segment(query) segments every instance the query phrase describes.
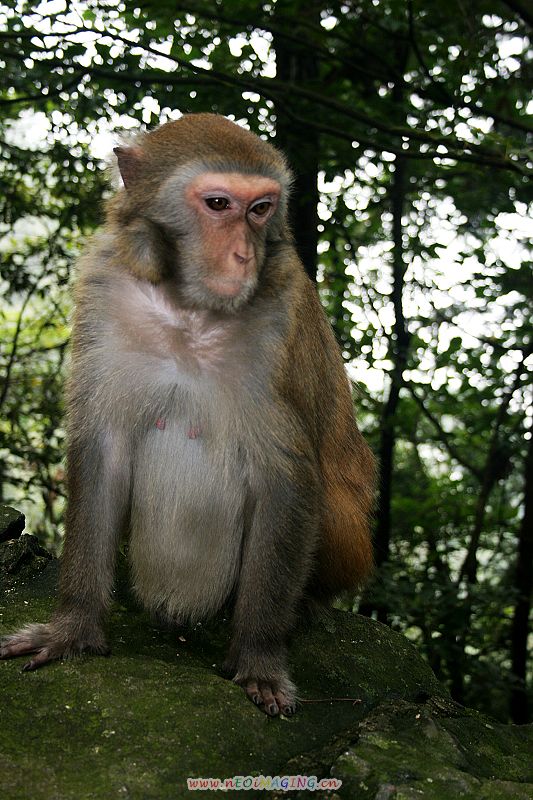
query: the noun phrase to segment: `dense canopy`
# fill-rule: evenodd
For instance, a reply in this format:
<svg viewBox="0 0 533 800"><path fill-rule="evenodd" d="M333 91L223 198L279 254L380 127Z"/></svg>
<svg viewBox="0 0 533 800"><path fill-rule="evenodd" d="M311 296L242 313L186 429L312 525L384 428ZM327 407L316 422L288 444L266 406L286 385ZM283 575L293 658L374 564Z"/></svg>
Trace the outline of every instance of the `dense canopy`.
<svg viewBox="0 0 533 800"><path fill-rule="evenodd" d="M105 162L121 130L149 127L187 112L215 111L240 122L283 148L297 176L291 222L304 266L317 283L355 383L359 419L380 460L381 480L376 515L376 580L361 601L361 608L412 637L456 699L521 723L529 718L526 661L533 560L531 387L528 366L532 362L530 175L531 12L527 2L410 0L223 2L0 1L0 67L4 75L0 92L0 337L0 499L25 511L31 530L53 549L60 544L64 503L64 432L61 403L71 310L69 287L75 259L88 235L102 220L101 201L111 190Z"/></svg>

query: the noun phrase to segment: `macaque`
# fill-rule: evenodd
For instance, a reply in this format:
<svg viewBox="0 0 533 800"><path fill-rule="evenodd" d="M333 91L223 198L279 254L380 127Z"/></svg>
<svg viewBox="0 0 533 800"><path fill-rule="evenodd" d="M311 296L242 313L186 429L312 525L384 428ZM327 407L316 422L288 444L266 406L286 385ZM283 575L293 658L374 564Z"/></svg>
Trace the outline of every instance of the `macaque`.
<svg viewBox="0 0 533 800"><path fill-rule="evenodd" d="M326 599L362 584L373 563L368 521L373 497L374 460L356 425L349 385L340 353L314 288L298 259L286 218L291 175L283 155L267 142L219 115L193 114L165 124L114 150L124 186L107 205L107 221L82 259L76 288L71 373L68 388L68 506L57 610L48 624L31 624L2 640L0 658L30 655L26 670L83 652L106 654L105 619L112 595L115 556L120 538L127 535L133 588L142 605L176 626L206 619L228 604L232 607L232 638L224 668L255 704L271 716L294 713L297 693L286 668L287 638L308 598Z"/></svg>

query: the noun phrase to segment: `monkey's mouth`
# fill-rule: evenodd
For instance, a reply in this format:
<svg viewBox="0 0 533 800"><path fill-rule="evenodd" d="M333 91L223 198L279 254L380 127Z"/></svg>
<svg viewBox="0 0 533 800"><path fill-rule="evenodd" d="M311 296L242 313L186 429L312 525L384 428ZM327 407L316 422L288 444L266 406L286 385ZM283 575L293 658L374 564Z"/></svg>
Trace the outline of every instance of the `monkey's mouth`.
<svg viewBox="0 0 533 800"><path fill-rule="evenodd" d="M253 279L249 277L245 278L215 277L209 277L204 279L204 284L209 290L222 297L235 297L244 292L248 291L251 287L253 283Z"/></svg>

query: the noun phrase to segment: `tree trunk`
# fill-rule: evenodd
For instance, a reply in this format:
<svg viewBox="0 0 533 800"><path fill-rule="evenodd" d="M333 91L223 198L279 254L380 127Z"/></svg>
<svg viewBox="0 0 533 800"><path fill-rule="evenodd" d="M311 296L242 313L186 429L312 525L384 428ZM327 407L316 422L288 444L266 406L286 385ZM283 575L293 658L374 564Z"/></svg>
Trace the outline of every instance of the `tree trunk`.
<svg viewBox="0 0 533 800"><path fill-rule="evenodd" d="M406 266L404 256L402 219L405 206L407 186L407 164L404 158L398 157L395 163L396 167L391 188L391 196L393 248L393 280L392 299L395 315L395 319L391 336L390 349L394 365L391 375L388 396L383 408L381 419L381 437L378 455L380 468L379 493L375 534L375 559L377 568L388 560L391 536L391 510L395 444L396 438L396 416L400 398L400 392L404 382L403 375L407 362L410 339L410 335L407 329L403 309L403 296ZM361 614L371 615L376 605L367 599L361 606L359 610ZM377 608L377 616L380 621L386 622L388 609L381 602Z"/></svg>
<svg viewBox="0 0 533 800"><path fill-rule="evenodd" d="M512 673L514 680L511 692L510 705L511 717L514 723L523 724L531 721L526 684L530 606L533 587L533 431L531 429L525 465L524 512L518 543L515 579L516 588L518 593L512 625L511 648Z"/></svg>
<svg viewBox="0 0 533 800"><path fill-rule="evenodd" d="M378 567L388 559L391 533L391 512L393 461L396 436L395 421L403 379L403 373L406 367L409 344L409 335L406 328L403 306L403 296L406 266L404 258L402 217L404 212L406 188L406 160L400 157L395 162L396 167L391 190L391 202L393 221L393 278L392 299L395 316L390 348L394 363L388 397L383 409L381 420L381 438L379 451L380 471L380 488L378 514L375 538L376 562Z"/></svg>
<svg viewBox="0 0 533 800"><path fill-rule="evenodd" d="M317 209L319 198L317 179L319 164L319 135L306 127L297 125L283 112L283 103L277 110L276 143L286 154L295 177L290 208L290 221L298 253L310 278L316 281L318 233L318 216ZM298 27L299 19L314 23L319 29L320 22L319 7L315 2L290 2L278 0L275 7L276 26L287 30L291 37L301 37L302 46L278 34L274 36L274 47L276 54L277 78L288 84L299 84L309 88L318 77L318 63L313 54L312 42L308 42L309 32ZM284 97L284 102L292 108L295 102L292 97Z"/></svg>

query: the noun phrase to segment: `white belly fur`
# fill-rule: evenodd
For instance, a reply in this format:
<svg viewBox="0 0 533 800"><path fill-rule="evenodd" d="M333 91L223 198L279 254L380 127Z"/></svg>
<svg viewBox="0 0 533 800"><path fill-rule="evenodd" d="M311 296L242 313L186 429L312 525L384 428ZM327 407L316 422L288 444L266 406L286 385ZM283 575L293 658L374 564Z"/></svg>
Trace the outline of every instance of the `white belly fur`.
<svg viewBox="0 0 533 800"><path fill-rule="evenodd" d="M237 579L240 565L246 485L239 457L235 421L240 416L235 404L246 401L248 390L236 390L235 367L242 362L242 333L238 318L223 319L209 312L189 311L176 306L162 288L123 278L117 285L108 333L111 345L106 349L106 372L102 374L98 350L95 355L95 383L99 384L98 407L119 426L128 419L129 429L125 433L132 443L131 534L129 551L135 592L145 606L179 620L197 621L217 611L228 597ZM200 427L197 438L189 438L191 425Z"/></svg>
<svg viewBox="0 0 533 800"><path fill-rule="evenodd" d="M130 554L135 592L142 603L151 610L158 610L178 621L197 621L216 612L228 597L238 575L243 528L245 489L236 447L228 446L227 431L223 433L216 425L209 430L199 429L196 438L191 438L191 424L183 414L160 423L160 430L154 422L138 445L134 459L133 474Z"/></svg>

